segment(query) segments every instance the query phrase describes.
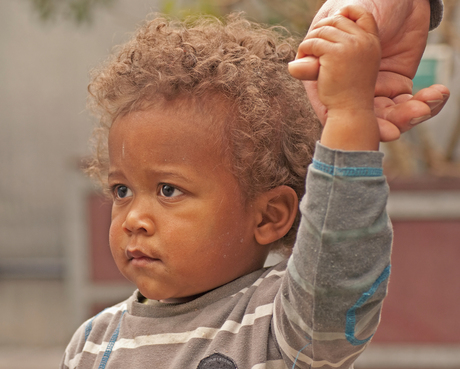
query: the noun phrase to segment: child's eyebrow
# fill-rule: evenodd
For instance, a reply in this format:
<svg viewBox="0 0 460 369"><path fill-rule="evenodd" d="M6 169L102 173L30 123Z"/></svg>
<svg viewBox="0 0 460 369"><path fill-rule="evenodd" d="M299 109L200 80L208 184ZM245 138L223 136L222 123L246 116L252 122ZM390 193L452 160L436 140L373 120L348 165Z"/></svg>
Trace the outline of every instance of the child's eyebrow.
<svg viewBox="0 0 460 369"><path fill-rule="evenodd" d="M149 176L158 176L171 178L175 178L187 181L191 179L187 176L177 171L163 170L158 170L150 169L145 171ZM125 177L123 171L119 170L112 170L114 171L109 171L108 175L108 179L115 177L115 178L124 177Z"/></svg>
<svg viewBox="0 0 460 369"><path fill-rule="evenodd" d="M122 172L120 171L110 171L109 170L108 175L109 180L111 177L117 177L122 176Z"/></svg>
<svg viewBox="0 0 460 369"><path fill-rule="evenodd" d="M175 178L185 180L189 180L189 177L178 171L162 170L158 170L153 169L149 170L145 171L150 175L155 176L159 176L171 178Z"/></svg>

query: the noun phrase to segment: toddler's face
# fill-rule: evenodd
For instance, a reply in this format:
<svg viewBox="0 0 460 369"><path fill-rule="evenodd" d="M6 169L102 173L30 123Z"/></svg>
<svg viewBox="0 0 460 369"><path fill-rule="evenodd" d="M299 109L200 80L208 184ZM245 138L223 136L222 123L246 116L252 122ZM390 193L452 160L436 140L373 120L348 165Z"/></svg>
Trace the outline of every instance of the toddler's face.
<svg viewBox="0 0 460 369"><path fill-rule="evenodd" d="M229 170L225 160L211 138L209 118L172 108L165 110L150 110L131 113L117 120L111 128L109 136L109 182L114 198L110 231L110 245L116 264L125 277L134 282L145 297L160 300L188 297L208 291L262 267L268 252L267 247L256 243L253 230L261 220L257 217L254 205L244 205L237 180Z"/></svg>

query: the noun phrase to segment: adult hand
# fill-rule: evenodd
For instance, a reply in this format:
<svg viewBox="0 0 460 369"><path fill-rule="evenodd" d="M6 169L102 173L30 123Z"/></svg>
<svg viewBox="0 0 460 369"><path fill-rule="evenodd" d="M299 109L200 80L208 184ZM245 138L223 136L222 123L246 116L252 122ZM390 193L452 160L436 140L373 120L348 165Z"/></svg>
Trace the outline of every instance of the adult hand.
<svg viewBox="0 0 460 369"><path fill-rule="evenodd" d="M423 90L412 96L412 78L414 77L426 44L430 21L430 5L428 0L328 0L318 12L311 25L311 30L321 20L334 14L347 5L359 5L373 14L378 25L382 51L382 58L375 93L375 111L379 122L381 141L391 141L397 139L401 133L408 130L415 125L437 114L445 104L449 96L449 91L445 86L435 85ZM296 78L303 80L311 103L320 120L324 124L327 113L326 109L320 102L318 98L316 78L319 70L319 63L317 59L298 53L297 60L304 59L303 68L296 68L294 62L290 66L290 72ZM305 61L310 68L305 68Z"/></svg>

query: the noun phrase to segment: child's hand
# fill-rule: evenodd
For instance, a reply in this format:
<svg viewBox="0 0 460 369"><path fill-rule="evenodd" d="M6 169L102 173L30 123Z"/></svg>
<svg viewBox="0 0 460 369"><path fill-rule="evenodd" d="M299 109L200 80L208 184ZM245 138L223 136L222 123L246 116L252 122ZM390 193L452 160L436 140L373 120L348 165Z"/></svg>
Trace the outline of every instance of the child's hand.
<svg viewBox="0 0 460 369"><path fill-rule="evenodd" d="M338 15L321 20L309 33L299 47L296 61L290 64L289 69L294 72L297 68L305 68L302 58L312 56L318 58L320 66L318 78L318 93L321 101L329 111L336 108L349 110L354 109L373 109L373 100L376 80L380 62L380 44L377 27L372 15L360 7L350 6L341 10Z"/></svg>
<svg viewBox="0 0 460 369"><path fill-rule="evenodd" d="M380 128L380 141L390 141L398 139L401 133L409 130L417 123L436 115L446 103L450 93L446 87L441 85L433 85L412 96L412 79L415 74L426 45L430 20L430 2L426 0L328 0L323 5L314 18L311 30L320 21L333 14L342 7L352 4L359 4L375 15L379 30L379 36L381 41L382 55L379 76L377 80L375 94L375 110ZM292 74L303 82L312 105L321 122L325 124L325 106L318 100L316 76L319 65L317 59L312 57L310 67L299 70L303 74Z"/></svg>
<svg viewBox="0 0 460 369"><path fill-rule="evenodd" d="M304 69L301 73L307 73L316 69L315 61L307 56L314 56L319 61L318 88L318 97L327 110L327 115L325 127L321 140L328 147L352 150L378 149L379 136L377 122L374 112L374 93L380 62L381 52L377 26L371 13L366 12L363 8L355 6L348 6L332 17L324 19L316 24L299 46L297 60L288 66L292 75L299 73L299 68Z"/></svg>

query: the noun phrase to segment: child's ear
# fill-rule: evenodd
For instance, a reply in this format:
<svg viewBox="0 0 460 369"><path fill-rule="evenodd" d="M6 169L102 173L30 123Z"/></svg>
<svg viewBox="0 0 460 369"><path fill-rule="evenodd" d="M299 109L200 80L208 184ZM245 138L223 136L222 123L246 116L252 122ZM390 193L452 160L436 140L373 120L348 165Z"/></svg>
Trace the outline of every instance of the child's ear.
<svg viewBox="0 0 460 369"><path fill-rule="evenodd" d="M255 238L258 243L264 245L269 244L283 237L290 229L295 219L298 209L298 198L295 192L291 187L283 185L270 190L260 195L257 200L259 209L258 217L259 217L257 226L255 230Z"/></svg>

